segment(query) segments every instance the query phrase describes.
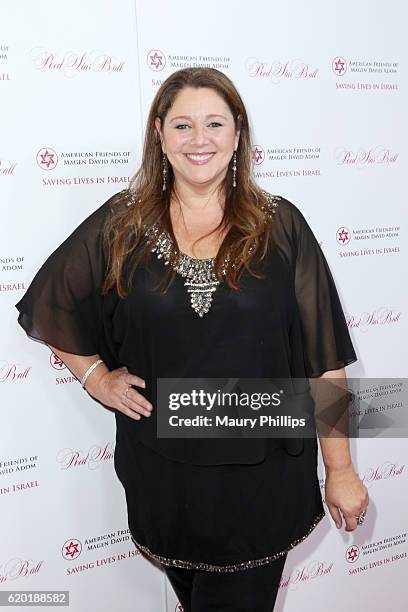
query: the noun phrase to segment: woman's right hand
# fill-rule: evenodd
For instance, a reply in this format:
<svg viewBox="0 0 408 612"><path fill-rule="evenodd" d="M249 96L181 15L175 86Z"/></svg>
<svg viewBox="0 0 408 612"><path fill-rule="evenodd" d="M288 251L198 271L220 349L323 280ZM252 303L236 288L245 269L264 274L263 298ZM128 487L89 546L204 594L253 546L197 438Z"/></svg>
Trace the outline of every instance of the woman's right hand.
<svg viewBox="0 0 408 612"><path fill-rule="evenodd" d="M135 385L141 387L145 387L145 381L140 377L129 373L127 367L123 367L108 371L98 378L88 391L88 385L86 385L88 392L96 399L106 406L116 409L135 420L141 420L141 415L149 417L151 415L152 405L145 397L129 385ZM90 376L89 382L92 381Z"/></svg>

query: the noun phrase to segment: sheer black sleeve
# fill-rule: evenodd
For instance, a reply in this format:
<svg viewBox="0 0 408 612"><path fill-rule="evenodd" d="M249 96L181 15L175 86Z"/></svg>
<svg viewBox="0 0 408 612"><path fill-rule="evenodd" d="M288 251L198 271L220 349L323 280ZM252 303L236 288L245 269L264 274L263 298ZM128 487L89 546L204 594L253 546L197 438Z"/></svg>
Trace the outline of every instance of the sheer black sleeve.
<svg viewBox="0 0 408 612"><path fill-rule="evenodd" d="M29 337L67 352L82 355L93 355L98 353L98 340L102 323L102 298L100 290L104 277L106 264L102 241L102 229L109 213L114 195L101 206L86 218L47 259L36 274L24 295L15 306L19 310L18 321Z"/></svg>
<svg viewBox="0 0 408 612"><path fill-rule="evenodd" d="M288 200L282 199L281 203L289 209L286 213L287 221L290 217L291 233L293 244L293 258L295 269L295 292L300 318L303 341L305 369L307 377L317 377L330 370L340 369L357 360L345 317L335 283L326 258L309 225L300 210Z"/></svg>

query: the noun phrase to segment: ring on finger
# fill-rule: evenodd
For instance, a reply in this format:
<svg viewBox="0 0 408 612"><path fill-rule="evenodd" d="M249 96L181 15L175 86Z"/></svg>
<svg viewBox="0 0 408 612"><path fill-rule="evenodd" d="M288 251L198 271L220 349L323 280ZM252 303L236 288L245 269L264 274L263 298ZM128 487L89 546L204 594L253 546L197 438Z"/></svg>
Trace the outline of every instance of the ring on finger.
<svg viewBox="0 0 408 612"><path fill-rule="evenodd" d="M366 511L365 510L360 513L360 514L355 516L355 517L357 520L357 524L359 525L363 524L365 519L366 513Z"/></svg>
<svg viewBox="0 0 408 612"><path fill-rule="evenodd" d="M131 387L132 386L128 385L124 393L125 397L128 398L127 394L129 390Z"/></svg>

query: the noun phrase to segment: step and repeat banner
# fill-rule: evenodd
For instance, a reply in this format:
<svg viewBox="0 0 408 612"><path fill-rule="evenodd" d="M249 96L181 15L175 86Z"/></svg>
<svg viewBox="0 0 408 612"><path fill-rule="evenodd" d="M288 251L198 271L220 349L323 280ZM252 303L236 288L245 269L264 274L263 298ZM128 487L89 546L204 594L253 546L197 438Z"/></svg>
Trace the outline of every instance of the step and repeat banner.
<svg viewBox="0 0 408 612"><path fill-rule="evenodd" d="M376 408L389 420L398 406L391 384L374 386L372 379L403 378L407 374L406 209L406 109L408 104L405 29L407 10L402 0L386 6L378 1L347 1L335 6L322 0L253 3L209 0L201 6L178 0L93 0L64 2L3 0L0 6L0 322L0 590L69 590L71 610L85 612L91 606L103 611L170 612L182 610L160 566L150 562L135 549L128 530L124 491L113 470L115 423L113 413L92 400L60 359L45 345L29 339L18 325L15 305L46 258L78 224L111 195L125 188L139 165L143 135L143 128L153 96L165 78L180 67L209 65L226 73L236 84L246 104L252 125L254 174L259 184L271 193L289 198L305 214L332 268L359 360L346 369L349 377L361 378L361 397L376 398ZM350 440L354 465L371 494L366 523L351 533L336 529L329 513L310 536L288 554L275 610L327 610L342 612L352 606L362 610L405 610L407 561L407 439L376 437ZM324 494L324 467L319 456L319 476Z"/></svg>

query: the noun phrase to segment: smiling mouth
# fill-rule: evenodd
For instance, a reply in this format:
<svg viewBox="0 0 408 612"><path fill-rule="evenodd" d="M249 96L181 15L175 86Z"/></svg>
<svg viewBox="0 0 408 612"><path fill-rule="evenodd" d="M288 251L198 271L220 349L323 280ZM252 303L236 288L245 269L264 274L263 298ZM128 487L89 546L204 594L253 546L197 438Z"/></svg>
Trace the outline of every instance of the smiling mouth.
<svg viewBox="0 0 408 612"><path fill-rule="evenodd" d="M216 153L198 153L196 154L186 154L186 157L192 162L196 164L203 164L209 161L215 154Z"/></svg>

